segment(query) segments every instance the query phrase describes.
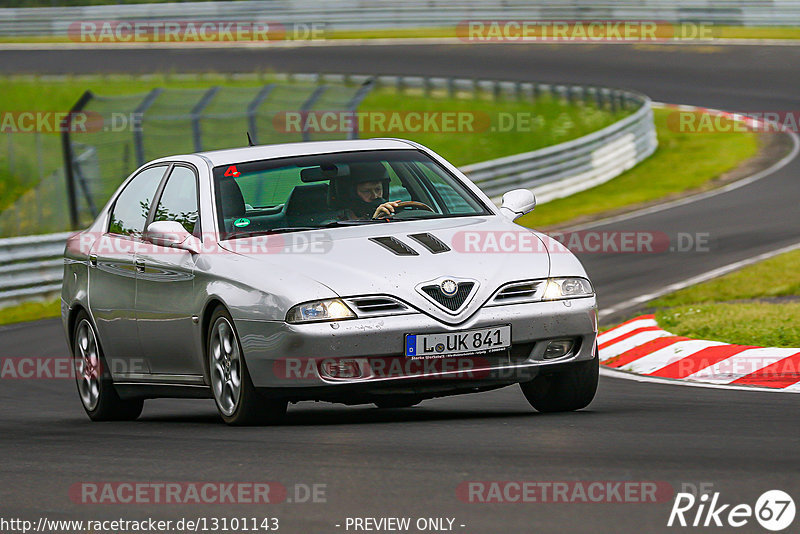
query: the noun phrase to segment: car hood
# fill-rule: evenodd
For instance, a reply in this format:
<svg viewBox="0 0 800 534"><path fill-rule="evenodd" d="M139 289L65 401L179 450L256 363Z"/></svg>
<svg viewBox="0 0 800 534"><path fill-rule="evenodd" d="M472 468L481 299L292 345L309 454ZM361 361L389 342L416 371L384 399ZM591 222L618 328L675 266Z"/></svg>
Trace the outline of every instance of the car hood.
<svg viewBox="0 0 800 534"><path fill-rule="evenodd" d="M547 248L538 234L515 224L500 216L481 216L420 221L392 222L326 230L299 232L230 240L220 243L224 248L258 262L263 272L287 271L326 286L341 297L372 295L390 295L445 323L456 324L469 318L504 284L515 281L545 278L550 274L550 259ZM475 281L476 286L467 305L456 314L439 306L416 288L446 278ZM409 235L430 234L446 245L450 250L434 253ZM384 240L391 238L405 245L409 250L396 252L376 242L376 238Z"/></svg>

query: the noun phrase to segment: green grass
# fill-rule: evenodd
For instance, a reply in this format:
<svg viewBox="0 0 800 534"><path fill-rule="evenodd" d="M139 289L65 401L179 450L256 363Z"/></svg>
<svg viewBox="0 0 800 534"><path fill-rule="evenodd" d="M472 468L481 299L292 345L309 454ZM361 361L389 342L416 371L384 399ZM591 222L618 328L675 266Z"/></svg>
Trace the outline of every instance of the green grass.
<svg viewBox="0 0 800 534"><path fill-rule="evenodd" d="M800 249L775 257L715 279L669 294L651 302L650 305L658 307L671 307L684 305L736 300L791 296L800 296Z"/></svg>
<svg viewBox="0 0 800 534"><path fill-rule="evenodd" d="M545 95L532 102L501 98L496 101L486 97L475 99L469 93L453 98L439 92L427 97L419 91L406 93L400 97L394 89L386 88L372 92L358 109L365 112L412 111L425 113L448 112L459 112L472 119L472 128L457 128L444 132L376 131L365 133L364 137L378 137L387 136L407 138L429 147L449 160L455 165L460 166L524 152L568 141L605 127L626 116L629 112L612 113L603 109L599 109L592 103L570 103Z"/></svg>
<svg viewBox="0 0 800 534"><path fill-rule="evenodd" d="M457 131L442 133L418 133L406 131L370 131L361 136L388 136L409 138L430 146L459 165L535 149L578 137L612 123L625 115L597 109L594 105L570 104L544 96L534 103L500 99L496 102L481 92L476 99L472 94L460 93L453 97L435 93L429 97L410 89L399 95L395 89L385 88L371 92L361 105L360 110L374 112L437 112L446 111L469 112L474 115L476 127L485 126L483 131ZM0 77L0 111L68 111L87 89L101 96L143 94L156 87L175 90L204 89L214 85L235 88L256 88L275 80L268 74L254 75L246 79L226 75L210 74L191 76L162 74L144 77L124 75L84 76L49 81L46 77ZM0 212L38 182L40 174L46 175L62 166L60 138L57 133L41 134L43 157L37 157L34 134L14 134L13 139L14 169L9 161L6 135L0 137L0 200ZM188 133L180 136L163 136L157 139L157 156L193 151ZM533 119L526 132L498 132L491 135L488 129L497 124L500 115L517 117L520 112ZM211 148L243 145L246 126L243 121L226 125L228 129L240 128L235 137L217 123L215 141L228 144ZM110 160L102 170L105 177L118 173L120 181L132 168L120 169L121 156ZM297 109L312 90L308 84L298 84L294 97L297 102L283 104L288 109ZM261 142L278 142L299 141L299 135L277 134ZM35 162L44 161L41 174ZM208 138L215 133L209 128L204 135ZM245 110L247 99L240 104ZM351 97L356 88L349 88Z"/></svg>
<svg viewBox="0 0 800 534"><path fill-rule="evenodd" d="M594 217L623 208L627 209L674 194L682 193L709 185L711 181L755 155L760 147L756 133L724 132L702 133L675 132L666 125L671 110L654 109L659 146L652 156L632 169L604 184L562 199L558 199L538 206L535 211L517 221L524 226L541 228L555 226L582 217Z"/></svg>
<svg viewBox="0 0 800 534"><path fill-rule="evenodd" d="M60 299L51 301L41 302L37 301L24 303L18 305L0 309L0 325L10 324L60 316Z"/></svg>
<svg viewBox="0 0 800 534"><path fill-rule="evenodd" d="M647 305L656 309L656 318L660 326L677 335L744 345L775 347L800 347L800 299L800 267L800 249L759 263L710 281L667 295L651 302Z"/></svg>

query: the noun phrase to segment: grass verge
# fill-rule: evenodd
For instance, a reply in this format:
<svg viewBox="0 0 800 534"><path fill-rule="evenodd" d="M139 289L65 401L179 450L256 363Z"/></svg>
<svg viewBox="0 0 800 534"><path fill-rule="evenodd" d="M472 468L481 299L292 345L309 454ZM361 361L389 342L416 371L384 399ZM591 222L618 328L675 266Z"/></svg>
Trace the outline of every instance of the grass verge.
<svg viewBox="0 0 800 534"><path fill-rule="evenodd" d="M654 308L659 326L677 335L744 345L775 347L800 347L800 249L767 260L721 277L662 297L649 303L648 307Z"/></svg>
<svg viewBox="0 0 800 534"><path fill-rule="evenodd" d="M60 316L60 299L42 302L37 301L33 302L28 302L13 306L0 309L0 325L10 324Z"/></svg>
<svg viewBox="0 0 800 534"><path fill-rule="evenodd" d="M654 109L654 118L660 146L653 155L632 169L604 184L579 193L538 206L535 211L517 221L524 226L541 228L562 225L568 221L574 223L581 219L589 219L625 208L631 208L672 195L683 193L706 186L715 179L756 155L759 148L758 135L752 132L677 132L667 126L669 116L672 111L665 109Z"/></svg>

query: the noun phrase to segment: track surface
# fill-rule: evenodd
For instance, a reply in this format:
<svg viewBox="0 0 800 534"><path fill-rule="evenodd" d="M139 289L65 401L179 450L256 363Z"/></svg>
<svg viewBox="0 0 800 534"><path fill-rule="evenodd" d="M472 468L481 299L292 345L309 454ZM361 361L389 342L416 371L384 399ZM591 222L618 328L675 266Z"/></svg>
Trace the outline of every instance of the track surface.
<svg viewBox="0 0 800 534"><path fill-rule="evenodd" d="M139 423L90 425L81 411L72 383L65 381L3 381L0 390L1 457L0 516L75 518L275 514L286 532L336 532L347 516L455 516L456 532L596 531L600 532L665 531L671 503L614 505L568 504L469 505L456 499L455 486L468 480L656 480L669 482L678 491L683 483L712 482L724 503L753 503L763 491L779 487L800 500L800 433L796 424L800 395L713 390L602 379L597 400L584 412L560 415L534 415L517 388L426 402L415 409L388 411L306 403L290 408L290 423L280 428L230 429L219 424L209 401L150 401ZM793 47L588 46L455 45L447 46L314 47L270 50L124 50L0 52L4 72L241 71L261 69L392 74L420 74L600 84L640 90L656 100L736 110L798 110L800 49ZM604 230L655 230L665 232L709 232L710 252L627 255L587 255L582 258L598 290L601 306L614 306L627 299L707 271L800 240L800 161L796 160L775 174L742 188L670 210L598 227ZM327 484L327 504L283 504L265 508L108 506L95 507L72 504L67 495L70 484L88 480L273 480L285 483ZM3 356L62 356L67 352L57 320L0 329ZM743 531L758 531L752 521Z"/></svg>

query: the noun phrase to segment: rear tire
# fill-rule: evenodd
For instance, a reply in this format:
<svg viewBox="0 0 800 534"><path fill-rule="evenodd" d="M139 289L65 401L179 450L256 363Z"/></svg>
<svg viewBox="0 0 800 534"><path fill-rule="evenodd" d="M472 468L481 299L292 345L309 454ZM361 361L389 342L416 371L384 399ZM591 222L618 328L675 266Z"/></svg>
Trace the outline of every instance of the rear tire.
<svg viewBox="0 0 800 534"><path fill-rule="evenodd" d="M225 423L235 426L262 425L278 423L284 418L287 408L287 401L266 398L260 394L253 385L233 321L229 313L224 308L218 307L210 318L206 352L209 364L209 371L213 395L220 415Z"/></svg>
<svg viewBox="0 0 800 534"><path fill-rule="evenodd" d="M81 309L74 322L72 350L76 382L82 406L92 421L128 421L137 419L142 412L144 403L143 399L124 400L119 397L114 387L109 367L104 356L96 330L87 313Z"/></svg>
<svg viewBox="0 0 800 534"><path fill-rule="evenodd" d="M519 384L523 393L531 406L540 412L561 412L579 410L589 405L592 401L597 390L599 375L599 357L595 356L592 360L578 362L572 365L567 369L553 374L537 376L533 381Z"/></svg>

